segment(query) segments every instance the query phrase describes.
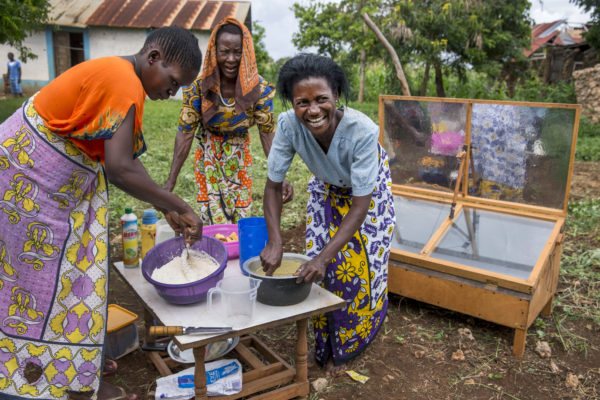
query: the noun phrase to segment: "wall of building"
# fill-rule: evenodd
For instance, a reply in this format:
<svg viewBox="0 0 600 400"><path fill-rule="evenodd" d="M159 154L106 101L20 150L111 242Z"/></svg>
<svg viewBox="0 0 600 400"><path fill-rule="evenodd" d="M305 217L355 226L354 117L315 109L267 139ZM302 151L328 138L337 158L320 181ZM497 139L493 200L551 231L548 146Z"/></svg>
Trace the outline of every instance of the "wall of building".
<svg viewBox="0 0 600 400"><path fill-rule="evenodd" d="M86 59L93 59L101 57L119 55L131 55L137 53L142 47L148 33L147 29L116 28L98 27L90 27L85 30L85 40L87 48L85 52ZM54 52L52 48L49 55L47 50L52 44L52 30L47 30L34 33L24 43L32 52L38 56L35 60L28 60L26 64L22 62L22 86L25 91L30 93L38 90L49 82L54 76ZM0 45L0 60L4 59L4 63L0 63L2 74L6 73L7 52L13 52L20 61L20 55L15 49L5 45ZM200 48L204 57L208 43L210 32L193 32L198 39ZM175 98L182 99L181 90Z"/></svg>
<svg viewBox="0 0 600 400"><path fill-rule="evenodd" d="M40 31L35 33L26 40L25 45L30 48L31 52L37 55L37 59L29 60L25 63L22 61L20 55L16 49L4 44L0 45L0 63L2 75L6 74L7 70L6 63L8 60L7 55L10 51L16 56L14 57L22 62L22 88L29 91L35 91L49 82L48 67L48 60L46 39L46 35L45 31Z"/></svg>
<svg viewBox="0 0 600 400"><path fill-rule="evenodd" d="M115 28L97 27L88 27L91 59L100 57L118 55L131 55L137 53L141 48L149 31L145 29ZM198 38L200 47L203 55L205 54L209 37L209 33L199 32L194 32L194 35Z"/></svg>

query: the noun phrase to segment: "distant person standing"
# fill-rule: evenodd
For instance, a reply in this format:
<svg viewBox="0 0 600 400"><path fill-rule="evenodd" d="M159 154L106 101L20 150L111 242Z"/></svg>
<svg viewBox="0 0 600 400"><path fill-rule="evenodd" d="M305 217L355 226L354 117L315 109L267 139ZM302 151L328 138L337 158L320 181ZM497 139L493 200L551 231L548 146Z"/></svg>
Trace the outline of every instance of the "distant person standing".
<svg viewBox="0 0 600 400"><path fill-rule="evenodd" d="M8 56L9 61L7 63L7 73L10 83L10 87L11 93L17 96L22 96L21 81L21 65L20 61L14 59L14 54L9 51Z"/></svg>

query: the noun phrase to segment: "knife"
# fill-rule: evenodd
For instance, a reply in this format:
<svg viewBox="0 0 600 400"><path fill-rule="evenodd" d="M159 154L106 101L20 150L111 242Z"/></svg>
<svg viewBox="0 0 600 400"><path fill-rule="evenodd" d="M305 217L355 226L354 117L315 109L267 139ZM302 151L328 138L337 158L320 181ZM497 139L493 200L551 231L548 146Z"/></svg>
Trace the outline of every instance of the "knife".
<svg viewBox="0 0 600 400"><path fill-rule="evenodd" d="M172 326L151 326L149 329L149 335L154 336L172 336L176 335L197 334L204 334L225 333L233 331L232 327L194 327Z"/></svg>

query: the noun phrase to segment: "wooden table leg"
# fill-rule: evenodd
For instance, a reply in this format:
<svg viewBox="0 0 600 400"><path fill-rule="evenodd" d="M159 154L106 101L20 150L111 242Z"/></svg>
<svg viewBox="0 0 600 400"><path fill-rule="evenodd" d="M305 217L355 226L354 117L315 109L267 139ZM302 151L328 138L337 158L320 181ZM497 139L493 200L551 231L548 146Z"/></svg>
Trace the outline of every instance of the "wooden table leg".
<svg viewBox="0 0 600 400"><path fill-rule="evenodd" d="M307 327L308 323L307 319L301 319L296 321L297 329L296 359L296 369L295 382L304 382L308 383L307 358L307 352L308 348L307 343Z"/></svg>
<svg viewBox="0 0 600 400"><path fill-rule="evenodd" d="M523 356L525 348L526 341L527 329L515 329L515 333L513 343L513 354L520 357Z"/></svg>
<svg viewBox="0 0 600 400"><path fill-rule="evenodd" d="M205 355L205 346L202 346L193 348L193 352L195 363L194 384L195 382L195 400L207 400L207 389L206 384L207 384L205 367L204 363Z"/></svg>
<svg viewBox="0 0 600 400"><path fill-rule="evenodd" d="M550 316L552 309L553 300L554 296L551 296L550 298L542 310L540 314L544 317L546 317Z"/></svg>
<svg viewBox="0 0 600 400"><path fill-rule="evenodd" d="M151 336L149 334L150 327L153 326L153 317L151 313L149 312L147 308L144 308L144 320L145 328L144 343L153 343L155 339Z"/></svg>

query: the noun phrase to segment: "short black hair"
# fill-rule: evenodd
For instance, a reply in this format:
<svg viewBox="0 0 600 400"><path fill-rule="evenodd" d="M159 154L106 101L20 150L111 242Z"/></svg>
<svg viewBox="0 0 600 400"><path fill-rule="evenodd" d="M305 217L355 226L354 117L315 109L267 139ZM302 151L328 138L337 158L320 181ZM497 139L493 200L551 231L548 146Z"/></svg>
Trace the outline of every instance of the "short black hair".
<svg viewBox="0 0 600 400"><path fill-rule="evenodd" d="M188 30L177 26L167 26L152 31L147 37L140 53L145 52L151 45L157 45L164 53L164 62L178 64L183 70L194 70L198 75L202 62L202 54L198 44L197 38Z"/></svg>
<svg viewBox="0 0 600 400"><path fill-rule="evenodd" d="M243 37L243 33L241 28L239 26L232 23L227 23L219 28L216 35L215 41L218 41L219 38L222 33L228 33L236 35L239 35Z"/></svg>
<svg viewBox="0 0 600 400"><path fill-rule="evenodd" d="M309 77L324 78L328 83L334 93L348 101L349 84L343 69L336 63L331 58L314 54L306 53L301 53L286 61L280 70L277 85L277 90L282 101L285 105L293 100L293 88L296 83Z"/></svg>

